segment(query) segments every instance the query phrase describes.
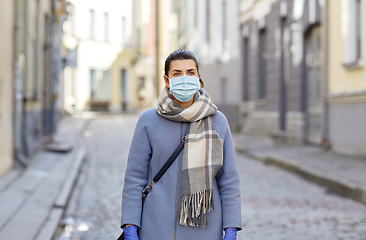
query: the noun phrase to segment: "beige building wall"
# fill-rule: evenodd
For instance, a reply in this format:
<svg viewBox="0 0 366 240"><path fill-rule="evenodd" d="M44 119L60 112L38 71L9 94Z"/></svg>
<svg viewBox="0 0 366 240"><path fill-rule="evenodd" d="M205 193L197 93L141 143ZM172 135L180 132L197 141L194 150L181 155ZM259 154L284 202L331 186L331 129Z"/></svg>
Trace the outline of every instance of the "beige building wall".
<svg viewBox="0 0 366 240"><path fill-rule="evenodd" d="M120 53L113 64L111 68L111 87L112 85L111 94L111 109L121 109L123 101L124 99L127 104L127 108L131 107L138 108L138 103L137 84L136 77L132 68L133 52L132 50L125 50ZM123 89L122 82L122 69L126 70L126 76L125 89L123 93L122 87Z"/></svg>
<svg viewBox="0 0 366 240"><path fill-rule="evenodd" d="M109 71L109 80L108 87L109 98L101 99L96 102L108 102L109 110L121 110L120 104L117 102L120 97L115 95L119 92L114 88L120 77L113 72L112 65L117 61L119 54L125 50L126 40L131 34L131 18L130 14L131 4L131 0L109 0L105 1L69 0L73 7L73 13L64 24L65 35L64 40L68 49L73 50L77 47L77 67L73 70L69 67L65 68L65 104L64 106L69 112L74 104L77 111L91 110L91 68L100 71ZM74 90L74 95L71 94L73 88ZM93 11L94 19L91 19ZM106 23L106 15L108 19Z"/></svg>
<svg viewBox="0 0 366 240"><path fill-rule="evenodd" d="M166 0L160 0L159 3L160 3L159 8L160 6L159 29L160 29L159 34L159 73L158 71L159 92L165 87L164 78L163 79L164 73L164 68L165 60L169 55L172 52L178 48L177 44L178 32L178 18L176 10L177 4L178 1Z"/></svg>
<svg viewBox="0 0 366 240"><path fill-rule="evenodd" d="M363 4L361 7L356 6L357 0L339 1L328 0L328 59L328 96L327 100L328 104L328 134L330 145L335 152L350 155L366 157L366 61L366 0L359 1ZM361 48L360 55L356 58L355 50L357 45L355 39L357 12L360 8L361 17Z"/></svg>
<svg viewBox="0 0 366 240"><path fill-rule="evenodd" d="M155 0L133 0L133 31L132 38L133 58L134 60L132 66L133 75L134 79L132 81L136 83L136 101L133 105L140 109L145 109L153 107L156 101L156 89L154 55L155 57Z"/></svg>
<svg viewBox="0 0 366 240"><path fill-rule="evenodd" d="M13 1L7 0L9 1L0 1L0 14L1 18L0 23L0 34L1 32L0 44L0 117L0 177L12 167L13 161L13 145L12 130L13 126L12 121L12 105L13 99L12 92L12 80L13 76L12 71L13 68L12 63L12 57L13 43L12 39L13 29Z"/></svg>
<svg viewBox="0 0 366 240"><path fill-rule="evenodd" d="M87 41L79 44L78 49L78 65L76 78L77 80L77 93L76 108L79 110L89 110L89 104L91 88L90 81L90 69L103 70L110 70L110 68L117 57L121 49L120 46L110 45L112 44ZM109 89L110 93L113 90L110 84ZM107 101L111 101L111 98ZM111 84L111 77L110 82Z"/></svg>
<svg viewBox="0 0 366 240"><path fill-rule="evenodd" d="M17 103L18 108L14 122L16 125L14 135L16 145L14 147L15 151L30 157L42 148L42 143L46 135L51 133L55 129L51 129L53 124L48 113L48 120L44 121L45 112L51 112L51 106L57 99L58 95L51 90L51 82L56 80L52 78L53 67L58 66L52 59L52 43L51 30L53 13L52 2L47 0L29 0L27 1L15 1L17 9L14 9L17 15L17 22L13 23L16 25L13 43L14 51L14 55L12 60L19 64L19 73L22 85L18 90L22 98ZM58 26L55 29L55 44L58 37Z"/></svg>
<svg viewBox="0 0 366 240"><path fill-rule="evenodd" d="M159 0L157 6L155 1L151 0L135 0L133 3L133 27L134 31L133 36L133 47L134 51L133 62L133 75L137 93L136 98L138 108L143 109L154 107L157 103L157 91L159 94L165 85L163 77L164 73L164 66L165 60L171 52L177 49L177 31L178 27L176 5L178 1L168 0ZM158 7L159 19L158 26L158 34L155 27L156 25L156 7ZM158 52L156 49L155 37L157 33L158 37ZM156 64L156 54L158 54L158 67Z"/></svg>
<svg viewBox="0 0 366 240"><path fill-rule="evenodd" d="M328 35L329 42L328 73L328 89L330 93L342 93L351 92L366 91L366 68L365 64L366 52L366 4L364 0L363 1L363 8L362 12L364 13L363 18L363 67L353 70L348 70L344 65L346 57L346 48L345 50L346 42L346 37L349 30L347 23L347 18L351 17L347 11L347 1L336 1L328 0L328 7L329 15L328 24L329 28Z"/></svg>

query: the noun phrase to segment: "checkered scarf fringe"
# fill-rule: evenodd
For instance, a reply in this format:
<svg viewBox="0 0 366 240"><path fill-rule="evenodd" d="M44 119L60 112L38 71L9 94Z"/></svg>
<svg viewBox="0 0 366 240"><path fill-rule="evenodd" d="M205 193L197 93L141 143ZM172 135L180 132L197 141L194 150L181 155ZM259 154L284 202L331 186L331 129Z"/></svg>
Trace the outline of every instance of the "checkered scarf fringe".
<svg viewBox="0 0 366 240"><path fill-rule="evenodd" d="M212 116L217 111L217 107L212 102L206 90L201 89L194 95L195 101L189 108L185 109L181 108L168 93L169 90L165 87L159 97L159 102L156 111L160 116L173 121L182 122L189 122L183 153L183 157L180 184L180 205L179 216L180 224L184 226L199 227L207 227L207 213L214 209L213 196L213 179L221 168L223 163L223 141L216 132Z"/></svg>

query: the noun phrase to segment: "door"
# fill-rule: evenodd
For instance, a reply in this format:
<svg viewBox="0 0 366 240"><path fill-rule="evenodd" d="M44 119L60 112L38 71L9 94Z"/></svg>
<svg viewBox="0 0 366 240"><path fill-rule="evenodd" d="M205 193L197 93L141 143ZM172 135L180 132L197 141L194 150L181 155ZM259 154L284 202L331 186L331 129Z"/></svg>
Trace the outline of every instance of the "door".
<svg viewBox="0 0 366 240"><path fill-rule="evenodd" d="M322 55L321 46L321 26L315 26L309 31L305 38L305 59L306 81L306 141L311 144L320 145L322 137L322 133L321 124L323 115L322 111L321 86L321 74L322 68L321 53Z"/></svg>
<svg viewBox="0 0 366 240"><path fill-rule="evenodd" d="M125 111L127 110L127 71L126 69L122 69L121 72L121 98L122 110Z"/></svg>
<svg viewBox="0 0 366 240"><path fill-rule="evenodd" d="M220 86L221 84L220 93L220 108L221 112L223 112L226 116L228 113L226 107L227 109L227 83L226 78L222 78L221 81Z"/></svg>

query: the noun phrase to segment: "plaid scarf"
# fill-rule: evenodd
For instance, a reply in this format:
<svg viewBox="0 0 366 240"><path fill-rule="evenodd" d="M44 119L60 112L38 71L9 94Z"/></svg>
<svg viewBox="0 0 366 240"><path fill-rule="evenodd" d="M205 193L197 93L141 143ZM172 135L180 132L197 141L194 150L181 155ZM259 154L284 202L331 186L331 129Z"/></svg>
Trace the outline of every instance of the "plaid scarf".
<svg viewBox="0 0 366 240"><path fill-rule="evenodd" d="M180 224L184 226L199 227L207 227L207 213L214 209L213 196L213 179L221 168L223 164L223 142L216 131L212 117L213 114L217 111L217 107L212 102L206 90L201 88L194 96L194 103L188 108L184 109L180 107L168 93L169 90L165 87L159 97L159 102L156 108L156 112L161 116L172 121L183 122L189 122L183 154L183 156L180 185L180 207L179 214Z"/></svg>

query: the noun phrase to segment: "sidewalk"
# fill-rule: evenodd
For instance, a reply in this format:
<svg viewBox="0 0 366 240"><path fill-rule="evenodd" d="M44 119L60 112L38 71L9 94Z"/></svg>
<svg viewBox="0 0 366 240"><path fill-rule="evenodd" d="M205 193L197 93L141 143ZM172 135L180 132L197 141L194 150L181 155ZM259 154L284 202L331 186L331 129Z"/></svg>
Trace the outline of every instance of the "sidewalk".
<svg viewBox="0 0 366 240"><path fill-rule="evenodd" d="M294 172L311 181L318 183L343 196L351 198L362 203L366 204L366 159L364 159L336 154L331 152L327 152L319 148L308 146L276 146L270 138L254 136L250 136L242 134L233 134L233 139L237 152L243 153L250 157L264 162L268 164L273 164L290 171Z"/></svg>
<svg viewBox="0 0 366 240"><path fill-rule="evenodd" d="M57 228L76 180L86 154L84 148L78 144L77 138L85 120L66 117L60 123L58 128L57 141L63 144L65 143L73 145L73 149L67 153L63 153L42 151L38 153L30 160L30 164L25 170L21 169L13 169L0 178L0 240L13 240L17 239L28 240L50 240Z"/></svg>

